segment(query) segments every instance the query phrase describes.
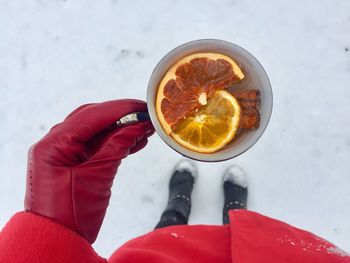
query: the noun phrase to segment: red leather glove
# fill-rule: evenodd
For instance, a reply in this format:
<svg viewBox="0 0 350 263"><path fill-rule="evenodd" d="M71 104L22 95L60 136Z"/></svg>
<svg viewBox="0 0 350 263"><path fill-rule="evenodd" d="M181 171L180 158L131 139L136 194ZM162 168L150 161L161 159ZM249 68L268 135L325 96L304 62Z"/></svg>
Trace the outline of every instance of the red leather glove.
<svg viewBox="0 0 350 263"><path fill-rule="evenodd" d="M84 237L91 243L95 241L104 218L111 194L111 187L118 167L122 159L144 147L147 143L147 137L154 133L154 129L150 121L119 128L112 128L115 121L132 112L146 112L147 108L145 102L134 100L116 100L102 103L83 105L70 114L63 122L53 127L47 135L30 148L27 175L27 184L25 200L25 210L50 218L68 227Z"/></svg>

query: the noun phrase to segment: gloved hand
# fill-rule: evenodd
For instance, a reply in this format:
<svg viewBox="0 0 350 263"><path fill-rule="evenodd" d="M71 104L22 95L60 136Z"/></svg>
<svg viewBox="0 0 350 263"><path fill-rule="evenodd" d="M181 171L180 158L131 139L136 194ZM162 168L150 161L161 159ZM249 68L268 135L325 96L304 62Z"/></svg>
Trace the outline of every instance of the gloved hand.
<svg viewBox="0 0 350 263"><path fill-rule="evenodd" d="M145 102L134 100L116 100L100 103L83 105L74 111L61 123L53 127L47 135L29 149L29 154L25 203L25 210L47 217L72 229L92 243L96 240L99 231L104 218L111 194L111 187L118 167L122 159L144 147L147 143L147 138L154 133L154 129L150 121L119 128L112 128L113 122L128 114L134 112L146 112L147 108Z"/></svg>

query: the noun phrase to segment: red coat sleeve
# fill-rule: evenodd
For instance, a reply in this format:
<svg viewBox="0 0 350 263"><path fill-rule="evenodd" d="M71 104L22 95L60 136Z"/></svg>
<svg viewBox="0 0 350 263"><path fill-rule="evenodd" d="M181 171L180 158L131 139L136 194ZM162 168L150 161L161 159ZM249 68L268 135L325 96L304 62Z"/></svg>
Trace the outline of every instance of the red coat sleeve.
<svg viewBox="0 0 350 263"><path fill-rule="evenodd" d="M44 263L48 262L53 263L106 263L106 260L98 256L89 243L83 238L74 232L67 228L46 218L27 212L21 212L12 217L5 227L0 233L0 263Z"/></svg>

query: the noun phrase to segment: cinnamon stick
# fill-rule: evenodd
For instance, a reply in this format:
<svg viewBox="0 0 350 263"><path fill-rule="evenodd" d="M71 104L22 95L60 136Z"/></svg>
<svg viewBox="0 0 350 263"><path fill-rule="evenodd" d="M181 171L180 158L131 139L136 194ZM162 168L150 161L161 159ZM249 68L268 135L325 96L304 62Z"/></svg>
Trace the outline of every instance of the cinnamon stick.
<svg viewBox="0 0 350 263"><path fill-rule="evenodd" d="M260 92L257 90L234 90L236 91L231 91L231 94L237 99L240 104L241 108L241 117L240 128L243 129L256 129L259 127L260 119Z"/></svg>

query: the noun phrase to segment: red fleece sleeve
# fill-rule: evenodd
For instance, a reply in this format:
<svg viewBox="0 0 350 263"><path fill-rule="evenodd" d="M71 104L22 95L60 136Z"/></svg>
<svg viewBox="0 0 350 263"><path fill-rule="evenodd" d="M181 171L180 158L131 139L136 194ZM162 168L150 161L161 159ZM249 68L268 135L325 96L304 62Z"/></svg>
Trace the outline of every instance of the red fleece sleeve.
<svg viewBox="0 0 350 263"><path fill-rule="evenodd" d="M74 263L106 263L106 260L98 256L89 243L83 238L74 232L67 228L46 218L31 213L21 212L12 217L11 219L0 233L0 263Z"/></svg>

